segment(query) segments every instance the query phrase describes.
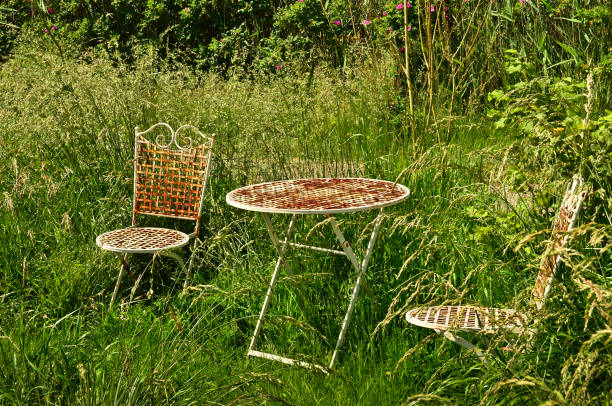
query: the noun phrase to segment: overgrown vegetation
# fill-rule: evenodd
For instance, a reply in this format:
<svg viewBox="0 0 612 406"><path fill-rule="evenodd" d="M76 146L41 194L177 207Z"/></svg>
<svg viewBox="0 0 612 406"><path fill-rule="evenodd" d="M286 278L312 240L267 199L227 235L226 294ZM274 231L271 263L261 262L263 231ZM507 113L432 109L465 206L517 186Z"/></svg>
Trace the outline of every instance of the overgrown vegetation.
<svg viewBox="0 0 612 406"><path fill-rule="evenodd" d="M611 134L610 7L606 2L466 2L394 4L313 1L217 3L194 1L28 2L10 0L0 7L4 55L12 56L0 66L0 403L168 404L611 404L612 398ZM312 176L361 176L397 180L413 190L410 200L388 210L338 367L329 376L244 356L276 257L261 219L224 203L227 191L257 181ZM133 131L160 121L176 126L187 122L218 136L199 247L195 252L195 277L187 295L180 296L182 275L172 260L137 256L132 269L145 277L134 292L130 278L122 286L119 306L107 309L118 268L117 259L94 246L97 234L130 224L131 215ZM294 277L282 276L261 344L271 351L322 362L330 356L355 276L345 260L309 252L291 252ZM440 336L405 323L402 315L411 307L446 303L512 307L533 315L535 335L472 335L495 361L490 365ZM543 311L535 313L528 299L565 184L574 172L583 175L590 190L579 223L564 254L566 262ZM328 225L309 217L301 219L296 238L327 247L334 243ZM339 216L349 240L365 245L376 213ZM289 220L275 216L281 229Z"/></svg>

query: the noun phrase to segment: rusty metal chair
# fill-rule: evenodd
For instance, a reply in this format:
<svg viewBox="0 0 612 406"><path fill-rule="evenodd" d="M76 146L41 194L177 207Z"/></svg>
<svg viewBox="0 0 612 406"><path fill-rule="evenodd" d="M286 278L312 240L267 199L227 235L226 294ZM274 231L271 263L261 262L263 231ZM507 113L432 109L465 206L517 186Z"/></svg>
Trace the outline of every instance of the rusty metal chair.
<svg viewBox="0 0 612 406"><path fill-rule="evenodd" d="M123 275L128 268L127 259L129 254L142 253L162 255L175 259L186 273L183 291L187 288L192 273L193 257L186 268L182 258L174 251L188 244L194 238L194 248L199 229L205 191L210 171L213 144L215 135L206 136L193 126L184 124L175 131L167 123L157 123L145 131L135 127L134 181L133 211L132 226L104 233L97 237L96 242L101 249L117 253L120 257L121 266L110 304L114 303ZM177 230L152 227L137 227L137 219L138 215L147 215L195 221L194 231L189 235ZM153 141L149 141L145 136L158 128L170 130L170 135L158 132ZM198 138L182 134L188 131Z"/></svg>
<svg viewBox="0 0 612 406"><path fill-rule="evenodd" d="M472 349L483 362L487 362L485 355L474 345L456 334L456 332L492 332L498 329L504 329L518 332L527 327L528 319L526 315L515 310L462 305L444 305L442 306L421 307L410 310L406 313L405 317L408 322L415 325L431 329L442 334L448 339L468 349ZM568 186L557 217L553 227L552 238L545 253L535 285L531 296L531 300L538 310L542 308L551 284L562 258L560 251L567 242L569 238L568 232L575 226L580 209L586 193L582 190L583 182L579 177L575 176L573 180Z"/></svg>

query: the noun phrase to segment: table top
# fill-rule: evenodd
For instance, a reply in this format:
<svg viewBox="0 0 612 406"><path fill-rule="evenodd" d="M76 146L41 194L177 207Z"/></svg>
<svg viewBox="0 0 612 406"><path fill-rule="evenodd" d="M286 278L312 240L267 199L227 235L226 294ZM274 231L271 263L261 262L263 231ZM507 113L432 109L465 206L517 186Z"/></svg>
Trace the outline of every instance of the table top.
<svg viewBox="0 0 612 406"><path fill-rule="evenodd" d="M283 180L246 186L227 193L226 200L229 205L246 210L271 213L310 214L331 214L352 212L384 207L396 204L406 199L411 192L408 188L400 184L383 180L359 178L314 178L310 179Z"/></svg>

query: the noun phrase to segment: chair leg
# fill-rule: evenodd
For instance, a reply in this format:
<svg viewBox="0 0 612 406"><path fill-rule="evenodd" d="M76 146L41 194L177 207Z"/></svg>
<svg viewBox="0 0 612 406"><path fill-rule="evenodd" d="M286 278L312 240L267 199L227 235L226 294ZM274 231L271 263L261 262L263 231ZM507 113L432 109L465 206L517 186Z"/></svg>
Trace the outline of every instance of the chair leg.
<svg viewBox="0 0 612 406"><path fill-rule="evenodd" d="M125 253L122 258L120 255L121 266L117 281L115 286L109 307L109 308L113 308L112 307L117 295L121 280L125 271L125 270L129 268L127 261L128 254L127 253Z"/></svg>
<svg viewBox="0 0 612 406"><path fill-rule="evenodd" d="M450 332L450 331L446 330L443 334L445 338L458 344L469 350L473 350L482 363L489 364L489 361L482 351L474 345L463 338Z"/></svg>
<svg viewBox="0 0 612 406"><path fill-rule="evenodd" d="M193 262L193 259L196 248L197 242L197 237L194 241L190 257L188 266L186 272L185 279L183 287L182 295L186 294L187 289L191 278Z"/></svg>

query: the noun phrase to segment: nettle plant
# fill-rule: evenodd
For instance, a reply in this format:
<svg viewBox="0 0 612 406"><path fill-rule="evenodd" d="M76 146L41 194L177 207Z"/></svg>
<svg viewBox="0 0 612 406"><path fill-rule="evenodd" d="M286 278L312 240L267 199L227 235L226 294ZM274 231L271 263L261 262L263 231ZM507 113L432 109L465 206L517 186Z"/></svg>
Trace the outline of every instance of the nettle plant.
<svg viewBox="0 0 612 406"><path fill-rule="evenodd" d="M609 159L612 149L612 112L607 110L595 117L591 117L593 108L593 82L598 72L591 72L586 80L580 80L570 77L535 76L533 65L516 50L506 50L505 55L505 69L510 78L516 79L504 89L499 89L489 93L488 98L493 107L487 112L489 117L495 119L494 128L516 127L539 147L539 151L548 164L561 164L569 173L578 169L589 160L591 155L607 154Z"/></svg>
<svg viewBox="0 0 612 406"><path fill-rule="evenodd" d="M499 89L489 93L488 97L492 107L488 112L488 116L493 119L495 128L519 129L522 139L522 151L518 157L519 172L525 169L551 179L580 172L598 193L594 193L588 201L597 220L606 224L610 221L607 207L612 203L612 199L607 192L611 186L612 172L612 111L605 109L596 109L596 81L606 73L604 64L592 69L583 80L567 77L536 76L534 65L516 50L506 50L505 55L505 68L509 78L515 81L507 84L505 89Z"/></svg>
<svg viewBox="0 0 612 406"><path fill-rule="evenodd" d="M559 78L545 76L530 78L534 73L534 67L532 63L527 61L515 50L506 50L505 55L505 70L509 77L514 79L514 83L507 85L506 89L499 89L488 93L488 99L494 106L488 113L489 117L496 118L494 128L503 128L510 125L517 126L525 134L533 134L538 137L546 137L554 144L566 131L575 132L580 128L583 113L584 91L587 83L569 77Z"/></svg>

